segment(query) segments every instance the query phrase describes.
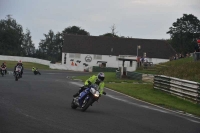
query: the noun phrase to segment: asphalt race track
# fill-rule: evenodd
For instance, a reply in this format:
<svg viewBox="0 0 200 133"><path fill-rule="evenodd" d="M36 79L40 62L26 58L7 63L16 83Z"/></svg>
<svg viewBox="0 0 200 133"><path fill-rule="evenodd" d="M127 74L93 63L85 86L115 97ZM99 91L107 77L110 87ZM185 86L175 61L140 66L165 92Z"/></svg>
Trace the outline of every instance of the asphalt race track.
<svg viewBox="0 0 200 133"><path fill-rule="evenodd" d="M58 71L40 71L42 75L33 75L32 71L25 70L23 78L16 82L11 74L4 77L0 77L0 133L200 133L200 119L195 117L178 113L160 108L131 98L116 92L106 89L107 95L100 98L99 102L95 102L86 112L82 112L78 109L71 109L70 105L72 100L72 96L82 84L80 81L76 81L66 78L69 76L84 75L88 73L80 72Z"/></svg>

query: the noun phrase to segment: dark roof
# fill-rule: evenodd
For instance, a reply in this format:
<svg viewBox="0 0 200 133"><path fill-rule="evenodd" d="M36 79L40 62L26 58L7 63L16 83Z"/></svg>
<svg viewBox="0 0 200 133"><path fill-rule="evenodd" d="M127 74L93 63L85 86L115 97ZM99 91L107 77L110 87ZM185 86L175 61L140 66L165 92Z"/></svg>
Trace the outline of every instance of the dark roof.
<svg viewBox="0 0 200 133"><path fill-rule="evenodd" d="M132 55L136 56L137 54L137 45L141 45L141 49L138 50L138 56L143 56L144 51L145 52L147 57L153 58L157 58L168 59L172 56L175 55L175 51L165 40L145 39L124 38L114 38L110 37L94 36L73 35L67 35L67 33L64 37L64 39L63 52L70 53L94 54L99 55L117 55L115 56L122 55Z"/></svg>
<svg viewBox="0 0 200 133"><path fill-rule="evenodd" d="M105 61L97 61L97 63L108 63Z"/></svg>

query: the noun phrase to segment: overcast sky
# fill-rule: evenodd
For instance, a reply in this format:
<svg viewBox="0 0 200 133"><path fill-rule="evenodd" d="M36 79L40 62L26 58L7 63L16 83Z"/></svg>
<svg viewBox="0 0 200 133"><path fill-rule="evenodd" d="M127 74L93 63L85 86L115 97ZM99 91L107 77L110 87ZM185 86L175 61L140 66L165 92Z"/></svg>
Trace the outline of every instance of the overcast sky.
<svg viewBox="0 0 200 133"><path fill-rule="evenodd" d="M101 35L105 33L111 32L111 26L115 23L117 35L122 36L128 36L133 38L154 39L167 39L171 37L166 33L172 25L173 22L176 22L177 18L181 18L185 14L192 14L200 20L200 0L0 0L0 19L5 19L6 15L11 14L14 19L23 27L24 33L27 27L31 31L32 39L37 49L39 41L45 38L43 34L48 32L50 29L54 31L54 33L61 32L66 28L70 26L77 26L82 28L89 32L93 36L97 36Z"/></svg>

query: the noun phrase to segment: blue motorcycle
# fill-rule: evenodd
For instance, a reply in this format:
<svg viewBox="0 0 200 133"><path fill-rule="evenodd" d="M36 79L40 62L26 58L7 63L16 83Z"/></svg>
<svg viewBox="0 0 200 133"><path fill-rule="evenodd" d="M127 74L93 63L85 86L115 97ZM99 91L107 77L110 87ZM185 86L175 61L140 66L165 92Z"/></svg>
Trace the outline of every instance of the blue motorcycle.
<svg viewBox="0 0 200 133"><path fill-rule="evenodd" d="M77 107L81 108L82 113L83 112L87 110L89 106L93 106L92 105L96 100L97 102L100 96L99 87L97 84L94 84L90 86L80 93L79 96L78 96L74 98L73 99L71 104L71 108L74 109L78 108ZM103 94L106 95L105 91Z"/></svg>

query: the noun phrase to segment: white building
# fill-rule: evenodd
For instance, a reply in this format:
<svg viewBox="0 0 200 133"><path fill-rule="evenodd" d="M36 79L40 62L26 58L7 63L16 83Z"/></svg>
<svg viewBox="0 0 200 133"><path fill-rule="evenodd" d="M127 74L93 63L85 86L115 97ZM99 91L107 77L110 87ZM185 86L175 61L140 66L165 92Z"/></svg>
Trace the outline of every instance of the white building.
<svg viewBox="0 0 200 133"><path fill-rule="evenodd" d="M65 35L64 40L62 58L62 64L67 70L82 71L87 70L92 71L93 66L98 66L106 68L118 68L124 66L127 71L134 71L137 66L137 56L142 57L145 53L149 62L155 64L168 61L171 56L175 55L175 51L172 48L166 41L162 40L139 39L127 38L121 38L103 37L91 36L69 35ZM142 48L137 49L139 45Z"/></svg>

